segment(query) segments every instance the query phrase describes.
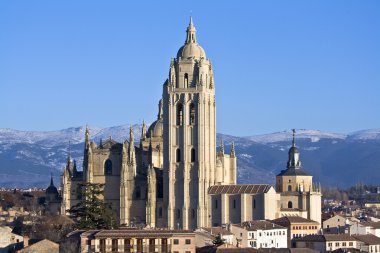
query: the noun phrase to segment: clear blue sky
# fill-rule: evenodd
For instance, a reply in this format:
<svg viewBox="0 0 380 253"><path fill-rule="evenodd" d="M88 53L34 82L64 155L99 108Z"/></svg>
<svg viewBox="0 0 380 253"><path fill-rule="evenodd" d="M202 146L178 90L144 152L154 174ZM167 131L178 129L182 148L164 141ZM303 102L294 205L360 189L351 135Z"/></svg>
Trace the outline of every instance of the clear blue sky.
<svg viewBox="0 0 380 253"><path fill-rule="evenodd" d="M167 77L170 60L184 42L189 16L193 15L199 42L213 62L217 97L217 132L242 136L280 131L293 128L303 128L337 132L349 132L355 130L380 127L380 1L170 1L3 1L0 5L0 128L13 128L23 130L53 130L87 124L103 127L154 120L157 113L157 105L162 93L162 84Z"/></svg>

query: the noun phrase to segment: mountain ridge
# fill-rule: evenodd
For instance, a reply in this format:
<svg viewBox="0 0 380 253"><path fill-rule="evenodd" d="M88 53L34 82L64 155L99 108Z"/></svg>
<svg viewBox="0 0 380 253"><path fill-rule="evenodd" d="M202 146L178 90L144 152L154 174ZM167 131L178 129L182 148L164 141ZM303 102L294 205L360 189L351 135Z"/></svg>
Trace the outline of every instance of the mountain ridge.
<svg viewBox="0 0 380 253"><path fill-rule="evenodd" d="M80 168L83 160L83 146L86 125L51 131L23 131L6 128L0 128L0 187L18 187L47 186L49 172L53 172L57 181L67 158L69 148L73 158L77 160L77 164ZM361 130L346 134L325 132L316 130L298 129L296 135L296 143L301 152L301 160L305 168L314 176L314 180L326 185L348 186L359 180L370 183L375 183L380 180L380 128ZM286 167L288 149L291 145L292 131L288 130L269 134L246 136L241 137L224 134L217 134L217 145L223 138L226 152L230 152L230 143L235 142L238 166L238 183L274 183L275 175ZM126 124L124 125L103 128L90 126L90 138L97 142L110 136L115 140L121 142L129 138L129 127L132 125L135 132L135 138L138 142L141 134L141 125L137 124Z"/></svg>

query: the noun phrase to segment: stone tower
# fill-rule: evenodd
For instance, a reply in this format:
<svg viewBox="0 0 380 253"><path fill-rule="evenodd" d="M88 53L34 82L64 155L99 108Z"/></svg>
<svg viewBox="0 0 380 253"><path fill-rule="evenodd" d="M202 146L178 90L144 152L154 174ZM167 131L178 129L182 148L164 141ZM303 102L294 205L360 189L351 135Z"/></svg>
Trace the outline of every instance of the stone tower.
<svg viewBox="0 0 380 253"><path fill-rule="evenodd" d="M287 169L281 171L281 173L276 176L276 191L281 194L281 199L280 203L282 216L292 216L296 215L316 221L321 223L321 189L320 184L313 183L313 177L302 168L300 158L300 152L295 143L295 131L293 128L293 139L291 148L289 149L288 156Z"/></svg>
<svg viewBox="0 0 380 253"><path fill-rule="evenodd" d="M169 76L163 87L163 107L164 137L163 141L164 151L163 163L164 173L163 177L164 183L164 207L167 207L167 228L181 228L186 229L207 226L210 211L207 199L207 191L210 186L215 184L216 147L216 131L215 94L213 73L211 61L206 58L205 50L197 43L196 30L190 17L190 23L187 28L187 34L184 46L180 48L175 59L171 60Z"/></svg>

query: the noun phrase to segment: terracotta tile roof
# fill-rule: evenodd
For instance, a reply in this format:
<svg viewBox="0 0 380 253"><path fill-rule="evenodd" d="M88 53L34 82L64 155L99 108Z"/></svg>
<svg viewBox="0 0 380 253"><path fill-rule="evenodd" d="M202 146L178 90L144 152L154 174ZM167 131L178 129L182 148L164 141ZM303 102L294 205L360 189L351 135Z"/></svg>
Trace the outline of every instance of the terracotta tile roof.
<svg viewBox="0 0 380 253"><path fill-rule="evenodd" d="M233 233L232 233L226 229L221 227L204 227L206 228L201 228L211 234L215 235L219 234L226 235L233 235Z"/></svg>
<svg viewBox="0 0 380 253"><path fill-rule="evenodd" d="M111 238L115 237L120 238L124 238L137 237L144 238L161 237L166 238L171 237L174 235L178 236L181 235L195 235L193 231L187 230L168 230L152 229L148 230L142 229L118 229L114 230L102 230L93 235L96 238Z"/></svg>
<svg viewBox="0 0 380 253"><path fill-rule="evenodd" d="M285 216L273 220L271 221L277 224L284 224L301 223L310 223L319 224L318 222L308 219L298 216Z"/></svg>
<svg viewBox="0 0 380 253"><path fill-rule="evenodd" d="M294 239L296 241L319 242L340 241L356 241L356 239L351 236L347 234L326 234L324 235L307 235L303 237Z"/></svg>
<svg viewBox="0 0 380 253"><path fill-rule="evenodd" d="M255 221L244 222L240 224L233 224L233 226L238 226L244 228L249 231L265 230L280 229L288 229L284 227L268 221L262 220L253 220Z"/></svg>
<svg viewBox="0 0 380 253"><path fill-rule="evenodd" d="M380 245L380 238L372 234L367 234L363 235L353 235L351 236L359 241L363 242L368 245Z"/></svg>
<svg viewBox="0 0 380 253"><path fill-rule="evenodd" d="M217 185L211 186L208 190L208 194L250 194L265 193L272 187L271 185L263 184L252 184L248 185Z"/></svg>
<svg viewBox="0 0 380 253"><path fill-rule="evenodd" d="M380 229L380 222L363 222L358 224L361 224L359 225L371 227L376 229Z"/></svg>

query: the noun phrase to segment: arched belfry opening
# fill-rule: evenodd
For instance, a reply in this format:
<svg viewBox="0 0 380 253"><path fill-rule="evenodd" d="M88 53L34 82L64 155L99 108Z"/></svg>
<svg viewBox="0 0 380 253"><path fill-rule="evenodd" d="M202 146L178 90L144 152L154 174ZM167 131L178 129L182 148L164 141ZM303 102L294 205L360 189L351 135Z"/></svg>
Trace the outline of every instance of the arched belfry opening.
<svg viewBox="0 0 380 253"><path fill-rule="evenodd" d="M184 76L184 87L187 88L189 87L189 78L188 73L185 73Z"/></svg>
<svg viewBox="0 0 380 253"><path fill-rule="evenodd" d="M195 123L195 106L192 102L189 107L190 116L189 119L189 123L190 125L194 125Z"/></svg>
<svg viewBox="0 0 380 253"><path fill-rule="evenodd" d="M104 174L107 175L112 175L112 161L109 159L108 158L105 162L104 167Z"/></svg>
<svg viewBox="0 0 380 253"><path fill-rule="evenodd" d="M176 120L177 126L181 126L183 123L183 108L182 104L178 104L177 107L177 115Z"/></svg>

